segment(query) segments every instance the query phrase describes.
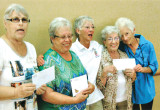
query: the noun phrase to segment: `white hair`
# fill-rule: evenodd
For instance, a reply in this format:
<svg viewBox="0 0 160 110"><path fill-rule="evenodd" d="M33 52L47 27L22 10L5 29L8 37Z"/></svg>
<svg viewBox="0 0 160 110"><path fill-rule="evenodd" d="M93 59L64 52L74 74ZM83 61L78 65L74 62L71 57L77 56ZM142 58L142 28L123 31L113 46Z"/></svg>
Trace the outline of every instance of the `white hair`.
<svg viewBox="0 0 160 110"><path fill-rule="evenodd" d="M76 31L76 29L81 29L85 22L88 21L92 22L93 25L94 23L94 21L91 17L87 16L78 16L80 17L76 18L74 25L74 31L76 36L79 37L79 35Z"/></svg>
<svg viewBox="0 0 160 110"><path fill-rule="evenodd" d="M130 20L130 19L123 17L122 17L118 19L117 20L115 24L116 27L120 29L121 28L126 27L132 31L133 32L135 28L135 26L133 22L133 21Z"/></svg>
<svg viewBox="0 0 160 110"><path fill-rule="evenodd" d="M103 42L105 39L106 41L106 36L107 36L113 33L117 33L119 37L119 31L117 27L113 26L107 26L101 31L102 37Z"/></svg>
<svg viewBox="0 0 160 110"><path fill-rule="evenodd" d="M11 15L14 10L17 14L21 13L28 18L29 18L29 16L27 12L24 7L18 4L10 4L12 5L8 5L10 6L6 9L4 17L5 20L9 18Z"/></svg>
<svg viewBox="0 0 160 110"><path fill-rule="evenodd" d="M60 17L56 17L58 18L53 19L51 23L50 22L49 31L49 36L54 38L56 32L58 28L66 26L70 28L71 30L72 28L70 21L67 20L67 19ZM51 43L52 43L52 42L51 41Z"/></svg>

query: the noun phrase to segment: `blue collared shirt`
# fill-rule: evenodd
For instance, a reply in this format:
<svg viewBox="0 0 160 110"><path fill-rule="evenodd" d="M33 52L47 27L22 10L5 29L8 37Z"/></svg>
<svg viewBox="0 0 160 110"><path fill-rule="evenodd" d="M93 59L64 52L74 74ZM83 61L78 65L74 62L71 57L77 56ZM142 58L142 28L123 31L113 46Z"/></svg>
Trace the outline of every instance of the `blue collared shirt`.
<svg viewBox="0 0 160 110"><path fill-rule="evenodd" d="M136 73L137 77L137 80L135 82L135 86L133 86L132 98L132 102L135 104L144 104L149 102L152 101L155 96L155 86L153 76L156 72L158 68L158 62L156 56L156 55L153 44L149 41L145 39L142 35L138 34L135 34L135 37L140 39L139 41L139 45L137 49L136 50L135 55L129 47L121 42L120 47L121 50L126 52L129 58L135 58L136 62L136 66L138 64L142 65L142 67L150 67L150 68L152 71L152 73L144 73L138 72Z"/></svg>

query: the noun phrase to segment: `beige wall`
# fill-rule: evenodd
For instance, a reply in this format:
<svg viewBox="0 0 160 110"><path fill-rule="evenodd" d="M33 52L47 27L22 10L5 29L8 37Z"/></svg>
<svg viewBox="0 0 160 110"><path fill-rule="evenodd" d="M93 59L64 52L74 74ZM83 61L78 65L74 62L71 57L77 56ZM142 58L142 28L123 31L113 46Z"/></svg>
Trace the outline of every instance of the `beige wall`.
<svg viewBox="0 0 160 110"><path fill-rule="evenodd" d="M3 25L3 19L4 11L8 6L9 4L13 3L17 3L23 5L26 9L30 15L31 23L29 24L28 33L25 39L27 41L31 42L35 47L37 51L37 54L43 53L47 51L47 49L51 47L50 40L49 42L48 30L49 24L53 18L58 17L64 17L73 22L75 18L81 15L86 15L90 16L95 20L95 24L96 28L95 31L94 40L96 40L100 43L102 43L101 40L101 35L100 33L104 26L109 25L113 25L117 18L122 17L127 17L131 19L135 22L136 28L136 33L138 33L144 35L146 39L150 40L153 44L155 48L158 60L160 63L160 55L159 51L160 43L160 36L159 38L160 32L160 21L159 23L160 17L160 0L0 0L0 37L5 31ZM156 91L156 96L154 102L153 110L159 110L158 105L160 101L160 77L156 75L155 79Z"/></svg>

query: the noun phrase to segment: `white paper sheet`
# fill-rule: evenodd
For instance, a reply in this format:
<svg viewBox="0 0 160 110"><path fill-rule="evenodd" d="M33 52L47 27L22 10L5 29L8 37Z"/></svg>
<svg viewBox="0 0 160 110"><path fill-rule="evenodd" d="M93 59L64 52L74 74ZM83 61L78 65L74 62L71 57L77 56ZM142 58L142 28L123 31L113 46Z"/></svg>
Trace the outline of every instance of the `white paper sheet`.
<svg viewBox="0 0 160 110"><path fill-rule="evenodd" d="M55 79L55 67L53 66L49 68L48 68L37 73L33 75L32 76L32 83L36 85L36 89L40 87L40 86L49 82Z"/></svg>
<svg viewBox="0 0 160 110"><path fill-rule="evenodd" d="M113 64L117 69L118 70L125 70L127 68L133 69L136 65L135 59L133 58L129 58L127 59L113 59Z"/></svg>
<svg viewBox="0 0 160 110"><path fill-rule="evenodd" d="M73 96L75 96L83 90L87 88L88 88L88 84L87 77L86 75L82 75L82 76L77 77L70 80L71 82L72 90Z"/></svg>

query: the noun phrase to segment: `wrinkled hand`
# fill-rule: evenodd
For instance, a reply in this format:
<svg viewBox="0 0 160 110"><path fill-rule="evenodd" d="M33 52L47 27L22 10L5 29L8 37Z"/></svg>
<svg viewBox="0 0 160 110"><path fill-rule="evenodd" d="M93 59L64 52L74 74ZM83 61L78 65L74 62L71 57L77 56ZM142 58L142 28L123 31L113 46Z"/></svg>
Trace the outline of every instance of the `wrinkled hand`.
<svg viewBox="0 0 160 110"><path fill-rule="evenodd" d="M27 84L23 84L15 88L15 97L18 98L22 98L27 97L33 94L36 88L35 84L29 83L25 83Z"/></svg>
<svg viewBox="0 0 160 110"><path fill-rule="evenodd" d="M94 91L95 87L92 83L88 82L88 88L82 91L83 94L90 94Z"/></svg>
<svg viewBox="0 0 160 110"><path fill-rule="evenodd" d="M43 66L44 64L44 58L43 60L44 57L41 53L37 58L37 62L38 66Z"/></svg>
<svg viewBox="0 0 160 110"><path fill-rule="evenodd" d="M45 93L47 87L46 84L43 84L41 87L36 90L36 94L41 95Z"/></svg>
<svg viewBox="0 0 160 110"><path fill-rule="evenodd" d="M136 73L134 69L125 69L124 72L125 75L132 78Z"/></svg>
<svg viewBox="0 0 160 110"><path fill-rule="evenodd" d="M108 73L116 74L117 72L117 70L115 66L113 65L109 65L111 66L105 66L103 69L103 74L104 72L107 76L107 72Z"/></svg>
<svg viewBox="0 0 160 110"><path fill-rule="evenodd" d="M125 69L124 72L125 75L131 78L132 78L132 82L134 82L136 79L136 73L134 69Z"/></svg>
<svg viewBox="0 0 160 110"><path fill-rule="evenodd" d="M88 96L88 94L83 94L82 92L84 91L82 91L75 96L76 100L76 103L80 103L84 101L85 101Z"/></svg>
<svg viewBox="0 0 160 110"><path fill-rule="evenodd" d="M143 72L143 67L139 64L135 66L134 70L137 72Z"/></svg>

